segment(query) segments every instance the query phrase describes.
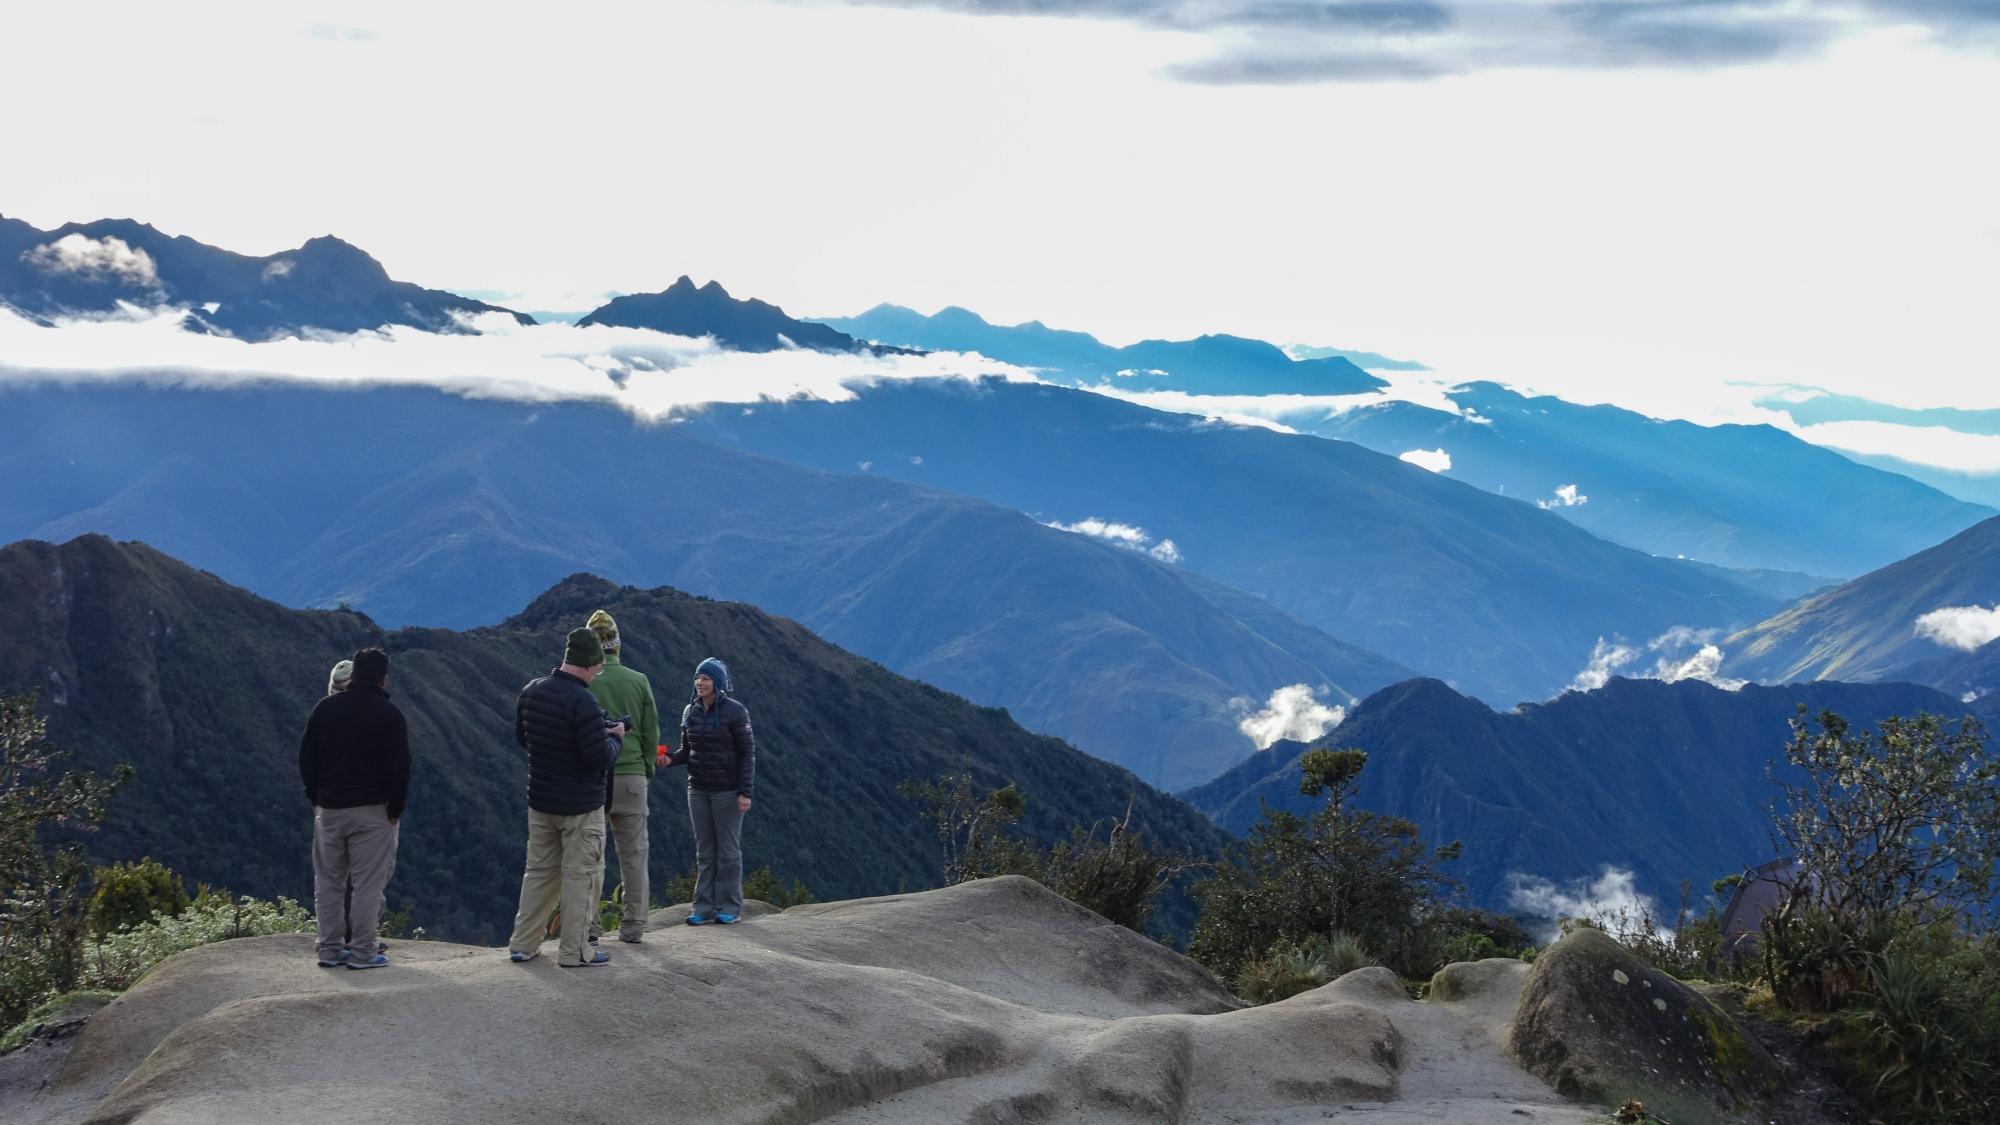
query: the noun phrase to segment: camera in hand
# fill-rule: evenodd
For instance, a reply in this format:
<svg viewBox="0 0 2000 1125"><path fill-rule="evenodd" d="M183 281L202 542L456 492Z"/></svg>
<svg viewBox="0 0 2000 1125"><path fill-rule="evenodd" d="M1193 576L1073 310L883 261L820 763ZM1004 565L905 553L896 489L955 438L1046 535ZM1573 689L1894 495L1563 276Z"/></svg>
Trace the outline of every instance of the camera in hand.
<svg viewBox="0 0 2000 1125"><path fill-rule="evenodd" d="M636 721L631 715L626 715L617 719L605 718L605 724L607 728L622 724L628 732L636 731Z"/></svg>

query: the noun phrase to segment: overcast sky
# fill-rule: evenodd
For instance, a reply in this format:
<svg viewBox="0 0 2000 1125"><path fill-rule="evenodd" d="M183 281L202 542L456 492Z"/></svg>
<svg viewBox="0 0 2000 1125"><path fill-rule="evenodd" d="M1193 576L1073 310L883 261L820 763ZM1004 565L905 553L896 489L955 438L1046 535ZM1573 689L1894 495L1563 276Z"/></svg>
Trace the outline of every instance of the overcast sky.
<svg viewBox="0 0 2000 1125"><path fill-rule="evenodd" d="M982 0L666 4L468 5L367 4L33 5L9 10L0 212L43 225L117 215L256 255L332 232L367 249L403 280L489 294L523 310L590 308L606 292L655 290L684 273L811 315L852 314L882 301L1085 329L1113 341L1222 332L1416 357L1446 372L1704 419L1724 381L1812 384L1912 405L2000 406L2000 35L1995 0L1641 0L1295 3L1278 0Z"/></svg>

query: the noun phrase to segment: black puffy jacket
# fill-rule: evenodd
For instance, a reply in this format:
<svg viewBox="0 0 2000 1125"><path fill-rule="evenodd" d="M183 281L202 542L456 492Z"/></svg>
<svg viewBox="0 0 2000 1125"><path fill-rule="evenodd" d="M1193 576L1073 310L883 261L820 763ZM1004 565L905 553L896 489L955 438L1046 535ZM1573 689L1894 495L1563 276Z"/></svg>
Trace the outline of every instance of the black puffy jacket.
<svg viewBox="0 0 2000 1125"><path fill-rule="evenodd" d="M691 788L713 792L733 791L747 797L752 795L755 769L755 743L749 713L743 704L718 691L713 708L705 708L698 700L687 704L682 716L679 751L670 758L670 764L687 764Z"/></svg>
<svg viewBox="0 0 2000 1125"><path fill-rule="evenodd" d="M531 810L570 817L603 807L607 799L607 775L621 750L621 740L608 737L604 712L581 679L557 669L528 683L517 698L515 738L529 755L528 802Z"/></svg>

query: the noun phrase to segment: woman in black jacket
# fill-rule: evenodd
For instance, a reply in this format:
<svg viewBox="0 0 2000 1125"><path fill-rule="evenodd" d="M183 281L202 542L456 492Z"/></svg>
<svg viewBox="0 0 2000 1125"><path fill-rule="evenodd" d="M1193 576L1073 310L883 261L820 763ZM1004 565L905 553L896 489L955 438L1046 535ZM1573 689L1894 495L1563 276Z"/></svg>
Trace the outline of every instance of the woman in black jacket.
<svg viewBox="0 0 2000 1125"><path fill-rule="evenodd" d="M696 666L693 698L682 713L679 749L667 760L670 765L687 764L689 771L688 803L696 846L697 882L688 924L735 923L742 913L741 826L751 806L755 767L754 737L747 707L727 694L733 688L726 665L711 656Z"/></svg>

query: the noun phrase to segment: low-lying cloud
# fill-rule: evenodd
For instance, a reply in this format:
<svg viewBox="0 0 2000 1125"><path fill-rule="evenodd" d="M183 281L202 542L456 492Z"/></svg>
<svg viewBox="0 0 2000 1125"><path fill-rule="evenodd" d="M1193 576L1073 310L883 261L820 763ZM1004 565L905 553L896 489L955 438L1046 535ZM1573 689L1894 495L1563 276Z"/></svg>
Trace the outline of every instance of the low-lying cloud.
<svg viewBox="0 0 2000 1125"><path fill-rule="evenodd" d="M1551 498L1536 501L1537 506L1545 510L1582 506L1588 503L1589 497L1581 493L1577 484L1566 484L1558 487Z"/></svg>
<svg viewBox="0 0 2000 1125"><path fill-rule="evenodd" d="M485 314L466 320L474 334L440 334L399 326L359 333L318 333L260 343L184 330L182 310L127 307L122 315L65 319L47 328L0 306L0 383L84 383L139 380L154 384L218 389L274 381L349 386L422 385L472 397L535 402L606 400L651 421L714 403L746 404L802 398L844 402L872 383L895 379L1001 377L1014 381L1036 381L1027 371L981 357L954 353L880 356L799 350L753 353L722 350L710 339L679 337L642 329L560 324L520 325L506 314Z"/></svg>
<svg viewBox="0 0 2000 1125"><path fill-rule="evenodd" d="M1726 655L1713 641L1718 634L1717 630L1697 630L1678 625L1640 646L1598 638L1585 667L1564 690L1588 692L1602 688L1615 676L1636 679L1654 679L1670 683L1697 679L1727 691L1740 690L1748 681L1723 676L1720 671ZM1649 667L1644 661L1649 657L1653 660Z"/></svg>
<svg viewBox="0 0 2000 1125"><path fill-rule="evenodd" d="M1171 538L1156 540L1141 527L1091 516L1072 523L1052 521L1045 525L1058 530L1100 539L1118 546L1142 552L1162 562L1177 564L1183 559L1180 550Z"/></svg>
<svg viewBox="0 0 2000 1125"><path fill-rule="evenodd" d="M1452 465L1451 457L1445 449L1419 449L1406 450L1398 456L1399 460L1416 465L1435 473L1441 473L1449 471Z"/></svg>
<svg viewBox="0 0 2000 1125"><path fill-rule="evenodd" d="M1192 83L1265 85L1423 80L1499 69L1542 68L1603 70L1740 66L1815 54L1846 38L1883 28L1915 26L1927 30L1934 41L1976 50L2000 47L2000 6L1978 0L1856 0L1804 3L1788 0L849 0L853 3L1007 16L1041 15L1115 20L1151 29L1201 35L1211 48L1207 55L1169 67L1170 76Z"/></svg>
<svg viewBox="0 0 2000 1125"><path fill-rule="evenodd" d="M1508 904L1516 910L1553 919L1585 919L1617 935L1637 931L1646 919L1659 917L1656 900L1637 891L1635 873L1605 864L1594 879L1579 879L1560 884L1541 876L1511 872L1508 877Z"/></svg>
<svg viewBox="0 0 2000 1125"><path fill-rule="evenodd" d="M50 243L33 247L21 253L21 260L42 273L77 277L89 281L113 281L124 285L142 288L156 288L158 284L157 267L149 253L115 237L97 239L78 233L71 233Z"/></svg>
<svg viewBox="0 0 2000 1125"><path fill-rule="evenodd" d="M1239 722L1239 728L1261 751L1282 740L1310 742L1321 737L1344 721L1347 712L1343 706L1326 704L1319 697L1322 692L1302 683L1279 688L1271 694L1261 708L1244 716ZM1237 702L1248 710L1251 701L1246 698Z"/></svg>
<svg viewBox="0 0 2000 1125"><path fill-rule="evenodd" d="M1943 646L1965 652L1973 651L2000 637L2000 604L1990 608L1974 606L1943 607L1921 615L1913 624L1916 634Z"/></svg>

